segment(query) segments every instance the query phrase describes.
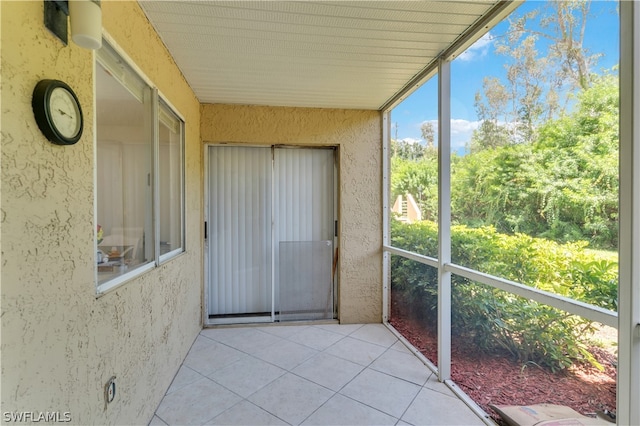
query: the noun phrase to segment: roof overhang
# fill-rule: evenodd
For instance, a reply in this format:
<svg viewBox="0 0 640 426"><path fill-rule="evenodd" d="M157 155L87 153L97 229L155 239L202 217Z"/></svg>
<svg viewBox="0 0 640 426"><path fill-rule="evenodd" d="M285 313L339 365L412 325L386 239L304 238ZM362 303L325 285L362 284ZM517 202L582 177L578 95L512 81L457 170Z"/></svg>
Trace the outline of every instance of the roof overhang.
<svg viewBox="0 0 640 426"><path fill-rule="evenodd" d="M139 2L201 103L214 103L377 110L388 108L436 71L438 58L450 59L477 40L494 24L518 6L520 2L478 0L474 1L206 1L144 1Z"/></svg>

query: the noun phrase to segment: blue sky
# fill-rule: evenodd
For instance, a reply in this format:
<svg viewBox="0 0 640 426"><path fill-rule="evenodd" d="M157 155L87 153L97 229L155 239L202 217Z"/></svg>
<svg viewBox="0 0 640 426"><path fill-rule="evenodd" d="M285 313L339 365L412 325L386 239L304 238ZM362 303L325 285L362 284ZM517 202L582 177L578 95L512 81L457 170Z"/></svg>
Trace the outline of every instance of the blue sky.
<svg viewBox="0 0 640 426"><path fill-rule="evenodd" d="M489 76L504 77L504 57L495 54L493 38L505 34L508 28L508 22L504 21L492 29L465 52L451 63L451 84L452 150L463 155L465 145L478 124L474 104L474 94L481 89L483 77ZM619 33L617 1L592 1L585 34L585 46L592 54L597 52L603 54L592 71L598 71L611 68L619 62ZM422 138L420 129L423 122L431 121L437 129L437 78L433 78L418 89L404 101L393 109L391 116L391 137L409 141L418 141ZM543 6L545 2L535 1L527 1L513 13L518 15L536 8ZM539 45L538 49L542 52L544 47Z"/></svg>

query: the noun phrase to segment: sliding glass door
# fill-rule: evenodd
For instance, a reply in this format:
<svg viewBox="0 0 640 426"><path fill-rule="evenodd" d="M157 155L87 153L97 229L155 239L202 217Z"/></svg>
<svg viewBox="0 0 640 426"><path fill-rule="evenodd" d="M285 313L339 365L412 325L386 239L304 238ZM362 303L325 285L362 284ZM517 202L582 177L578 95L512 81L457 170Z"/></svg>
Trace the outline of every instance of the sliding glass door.
<svg viewBox="0 0 640 426"><path fill-rule="evenodd" d="M335 190L334 149L212 146L208 148L208 229L207 250L208 262L207 315L210 323L302 320L334 318L333 278L335 269Z"/></svg>

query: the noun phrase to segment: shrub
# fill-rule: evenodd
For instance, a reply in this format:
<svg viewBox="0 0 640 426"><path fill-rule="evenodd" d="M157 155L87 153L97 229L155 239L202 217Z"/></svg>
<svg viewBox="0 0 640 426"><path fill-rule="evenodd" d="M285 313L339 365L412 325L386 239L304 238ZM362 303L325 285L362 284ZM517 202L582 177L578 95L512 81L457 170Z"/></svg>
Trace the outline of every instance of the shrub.
<svg viewBox="0 0 640 426"><path fill-rule="evenodd" d="M586 334L594 329L591 321L512 294L453 275L452 280L452 334L473 341L478 347L486 351L505 350L521 362L533 362L554 370L567 368L575 361L586 361L599 366L588 349ZM472 228L455 225L452 229L452 258L454 263L608 309L617 310L617 263L585 248L586 242L560 244L540 238L533 238L522 234L510 235L499 234L492 227ZM394 291L401 291L423 318L435 325L437 318L437 272L434 268L397 256L392 256L392 284ZM392 226L392 244L397 247L432 256L437 252L437 224L426 221L410 224L393 221Z"/></svg>

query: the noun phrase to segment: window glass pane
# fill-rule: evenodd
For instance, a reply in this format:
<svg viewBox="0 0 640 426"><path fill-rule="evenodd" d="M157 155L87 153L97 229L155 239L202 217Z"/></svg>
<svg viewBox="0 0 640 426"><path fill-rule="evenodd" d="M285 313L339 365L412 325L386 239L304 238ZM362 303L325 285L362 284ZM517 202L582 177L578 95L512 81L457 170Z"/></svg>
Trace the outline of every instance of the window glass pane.
<svg viewBox="0 0 640 426"><path fill-rule="evenodd" d="M436 366L438 365L438 339L437 335L438 329L438 283L437 268L432 267L400 256L391 255L391 281L389 323L419 351Z"/></svg>
<svg viewBox="0 0 640 426"><path fill-rule="evenodd" d="M605 411L616 412L617 349L618 330L530 300L454 275L452 279L452 354L451 372L453 381L499 424L504 424L491 405L524 406L544 403L569 407L584 416L594 417L595 413Z"/></svg>
<svg viewBox="0 0 640 426"><path fill-rule="evenodd" d="M105 44L98 54L99 61L96 65L96 121L97 143L97 222L99 229L97 235L98 253L97 257L98 285L154 261L152 194L152 152L150 90L125 64L121 63L118 78L104 64L116 54ZM105 59L105 50L110 55Z"/></svg>
<svg viewBox="0 0 640 426"><path fill-rule="evenodd" d="M159 200L160 232L159 236L160 246L160 256L184 248L183 241L183 123L166 105L161 103L159 113Z"/></svg>
<svg viewBox="0 0 640 426"><path fill-rule="evenodd" d="M463 149L452 153L451 195L452 199L452 261L457 264L610 309L616 310L618 223L618 63L619 39L618 6L616 2L526 2L510 16L486 34L451 64L452 140L466 127Z"/></svg>
<svg viewBox="0 0 640 426"><path fill-rule="evenodd" d="M437 75L430 79L391 111L390 181L391 227L391 246L437 258L438 248L438 158L437 154L438 80Z"/></svg>

